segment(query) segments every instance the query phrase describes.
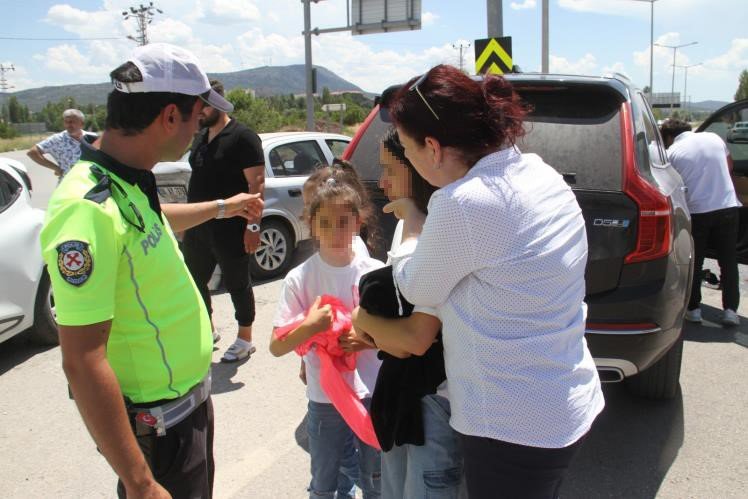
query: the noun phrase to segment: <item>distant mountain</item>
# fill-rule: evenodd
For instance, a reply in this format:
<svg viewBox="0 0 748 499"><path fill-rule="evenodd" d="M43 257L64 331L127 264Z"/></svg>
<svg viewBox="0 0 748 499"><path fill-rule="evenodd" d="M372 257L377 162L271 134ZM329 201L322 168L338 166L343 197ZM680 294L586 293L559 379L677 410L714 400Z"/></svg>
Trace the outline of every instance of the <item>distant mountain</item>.
<svg viewBox="0 0 748 499"><path fill-rule="evenodd" d="M698 111L713 112L722 107L730 103L726 101L705 100L707 101L691 102L688 104L688 108L695 111L698 110ZM685 106L685 103L682 103L682 106Z"/></svg>
<svg viewBox="0 0 748 499"><path fill-rule="evenodd" d="M227 73L209 73L209 77L221 80L227 91L237 87L250 88L259 96L265 96L287 94L301 94L305 92L305 78L304 65L292 65L288 66L268 66ZM67 97L73 97L78 104L104 104L112 86L107 82L97 84L82 84L45 87L29 89L0 95L0 103L4 103L9 96L16 96L19 102L28 106L31 111L38 111L48 102L55 102ZM321 66L315 66L317 70L317 87L319 93L325 86L333 92L347 91L364 92L359 87Z"/></svg>

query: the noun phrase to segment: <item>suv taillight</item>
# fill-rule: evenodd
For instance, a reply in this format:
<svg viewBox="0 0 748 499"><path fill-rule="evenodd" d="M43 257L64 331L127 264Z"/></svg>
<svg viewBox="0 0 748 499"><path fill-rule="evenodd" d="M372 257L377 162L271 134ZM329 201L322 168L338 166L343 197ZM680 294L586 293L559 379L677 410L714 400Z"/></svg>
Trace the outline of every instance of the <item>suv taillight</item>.
<svg viewBox="0 0 748 499"><path fill-rule="evenodd" d="M625 257L624 262L628 264L653 260L667 256L672 248L672 209L669 198L661 193L658 188L649 183L640 173L635 152L634 136L630 104L626 102L622 106L621 110L623 150L623 191L637 204L639 212L637 236L635 249Z"/></svg>

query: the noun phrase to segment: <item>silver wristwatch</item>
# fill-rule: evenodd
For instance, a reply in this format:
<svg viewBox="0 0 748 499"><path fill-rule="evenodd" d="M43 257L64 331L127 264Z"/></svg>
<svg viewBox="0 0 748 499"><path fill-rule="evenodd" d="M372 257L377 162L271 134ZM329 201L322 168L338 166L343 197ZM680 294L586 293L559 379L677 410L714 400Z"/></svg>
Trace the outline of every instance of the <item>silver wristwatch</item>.
<svg viewBox="0 0 748 499"><path fill-rule="evenodd" d="M225 210L226 212L225 201L222 199L218 199L216 200L218 207L218 212L215 218L217 219L221 219L225 218Z"/></svg>
<svg viewBox="0 0 748 499"><path fill-rule="evenodd" d="M247 224L246 229L251 232L256 233L260 231L260 225L255 223L249 223L251 224Z"/></svg>

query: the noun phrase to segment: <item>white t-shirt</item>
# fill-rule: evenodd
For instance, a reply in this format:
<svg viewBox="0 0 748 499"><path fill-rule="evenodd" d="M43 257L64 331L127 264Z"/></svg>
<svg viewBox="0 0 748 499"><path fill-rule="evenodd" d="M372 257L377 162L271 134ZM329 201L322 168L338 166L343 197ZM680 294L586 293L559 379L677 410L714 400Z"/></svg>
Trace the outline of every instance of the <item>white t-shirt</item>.
<svg viewBox="0 0 748 499"><path fill-rule="evenodd" d="M349 265L342 267L334 267L324 262L317 252L303 263L290 271L285 278L273 323L274 327L284 326L296 320L303 318L318 296L326 294L337 297L351 310L358 305L358 284L362 275L383 266L381 261L357 254ZM373 392L381 361L377 358L376 350L368 349L359 353L356 370L343 374L346 381L354 390L359 398L369 397ZM306 366L307 396L311 401L322 403L330 403L329 399L322 390L320 383L320 361L314 348L303 357Z"/></svg>
<svg viewBox="0 0 748 499"><path fill-rule="evenodd" d="M711 132L684 132L677 136L667 152L671 164L680 174L687 188L686 198L689 211L693 214L705 213L727 208L742 206L738 199L730 176L727 158L729 151L725 143L718 135Z"/></svg>

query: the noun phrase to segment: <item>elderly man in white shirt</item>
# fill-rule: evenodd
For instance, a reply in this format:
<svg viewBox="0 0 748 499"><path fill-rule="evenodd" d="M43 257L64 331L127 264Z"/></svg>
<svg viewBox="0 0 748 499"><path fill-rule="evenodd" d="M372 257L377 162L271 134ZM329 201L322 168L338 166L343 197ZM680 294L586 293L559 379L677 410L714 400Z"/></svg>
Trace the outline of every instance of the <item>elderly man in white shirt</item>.
<svg viewBox="0 0 748 499"><path fill-rule="evenodd" d="M691 294L685 319L694 322L701 322L701 290L702 270L708 242L713 241L721 273L723 314L722 325L729 327L740 325L737 311L739 303L739 286L736 248L737 244L740 202L737 197L730 175L732 164L730 153L724 141L712 132L692 133L690 124L680 120L669 119L661 126L661 133L665 142L669 159L672 165L680 174L687 188L687 203L692 219L692 235L694 240L695 268Z"/></svg>
<svg viewBox="0 0 748 499"><path fill-rule="evenodd" d="M88 137L96 138L95 134L83 130L85 117L79 109L68 109L63 112L64 131L54 134L33 146L27 153L32 160L41 165L52 170L57 177L63 177L79 159L81 141ZM55 161L49 160L45 155L51 156Z"/></svg>
<svg viewBox="0 0 748 499"><path fill-rule="evenodd" d="M435 307L443 323L444 353L452 415L450 422L461 438L466 482L470 497L513 497L555 499L568 466L604 403L595 364L584 339L586 308L584 303L587 250L585 223L574 195L561 176L537 155L520 153L513 143L521 135L524 112L509 83L495 76L476 81L449 66L438 66L405 87L390 110L408 158L427 181L440 188L432 196L425 221L407 200L397 200L388 206L404 222L402 246L407 247L421 231L414 253L393 258L396 281L404 297L414 305Z"/></svg>

